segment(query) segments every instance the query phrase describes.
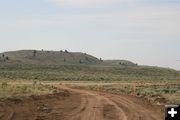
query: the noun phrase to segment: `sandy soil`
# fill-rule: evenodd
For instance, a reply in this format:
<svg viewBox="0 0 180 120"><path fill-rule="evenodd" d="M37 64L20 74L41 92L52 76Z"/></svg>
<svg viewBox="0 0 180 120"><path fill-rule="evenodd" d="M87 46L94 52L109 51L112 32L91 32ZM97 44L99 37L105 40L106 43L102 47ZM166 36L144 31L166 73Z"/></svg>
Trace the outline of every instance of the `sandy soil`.
<svg viewBox="0 0 180 120"><path fill-rule="evenodd" d="M0 120L163 120L163 106L158 106L152 105L148 103L142 99L131 96L125 95L117 95L106 93L92 91L80 89L70 88L66 86L62 85L56 85L59 89L63 89L66 91L58 94L36 97L38 96L32 96L24 98L18 99L10 99L0 103Z"/></svg>

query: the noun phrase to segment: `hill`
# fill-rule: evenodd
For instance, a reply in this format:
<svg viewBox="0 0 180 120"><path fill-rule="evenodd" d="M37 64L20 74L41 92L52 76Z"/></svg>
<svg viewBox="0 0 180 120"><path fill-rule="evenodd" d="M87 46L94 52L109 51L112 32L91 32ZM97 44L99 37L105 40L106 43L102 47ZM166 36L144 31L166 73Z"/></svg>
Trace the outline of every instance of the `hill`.
<svg viewBox="0 0 180 120"><path fill-rule="evenodd" d="M9 79L27 79L34 80L32 79L39 80L180 80L180 72L172 69L166 68L147 66L140 66L129 61L125 60L102 60L95 57L91 55L84 53L77 52L59 51L47 51L25 50L18 51L6 52L0 54L0 79L8 78Z"/></svg>
<svg viewBox="0 0 180 120"><path fill-rule="evenodd" d="M42 51L34 50L21 50L19 51L12 51L8 52L0 53L0 63L3 64L28 64L53 65L92 65L97 65L116 66L134 66L135 64L129 61L121 60L106 60L104 61L93 56L85 53L77 52L68 52L67 50L63 51L48 51L40 50Z"/></svg>
<svg viewBox="0 0 180 120"><path fill-rule="evenodd" d="M2 53L0 54L1 58L0 59L1 63L7 64L10 63L14 63L34 64L39 64L48 65L52 64L54 65L71 64L96 64L100 62L100 60L90 55L83 53L77 52L59 51L48 51L26 50L21 50L19 51L15 51Z"/></svg>

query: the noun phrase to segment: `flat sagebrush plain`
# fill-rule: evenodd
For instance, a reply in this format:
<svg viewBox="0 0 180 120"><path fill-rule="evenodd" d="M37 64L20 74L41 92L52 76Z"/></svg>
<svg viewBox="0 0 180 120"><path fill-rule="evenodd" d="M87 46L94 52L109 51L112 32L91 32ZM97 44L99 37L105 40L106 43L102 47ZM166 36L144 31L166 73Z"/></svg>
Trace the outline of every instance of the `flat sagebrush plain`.
<svg viewBox="0 0 180 120"><path fill-rule="evenodd" d="M87 65L40 65L24 64L21 64L17 65L0 65L0 78L17 79L38 80L58 80L79 81L99 81L130 80L154 80L155 83L156 81L157 80L179 80L180 78L180 72L175 70L165 68L153 67L140 66L128 67L121 67L107 66Z"/></svg>
<svg viewBox="0 0 180 120"><path fill-rule="evenodd" d="M146 99L148 101L153 104L179 104L180 102L180 81L178 80L158 80L155 82L151 80L128 80L126 81L121 81L103 82L80 82L61 82L68 85L72 87L83 89L93 90L97 91L113 93L113 94L117 94L121 95L122 94L126 94L142 98Z"/></svg>

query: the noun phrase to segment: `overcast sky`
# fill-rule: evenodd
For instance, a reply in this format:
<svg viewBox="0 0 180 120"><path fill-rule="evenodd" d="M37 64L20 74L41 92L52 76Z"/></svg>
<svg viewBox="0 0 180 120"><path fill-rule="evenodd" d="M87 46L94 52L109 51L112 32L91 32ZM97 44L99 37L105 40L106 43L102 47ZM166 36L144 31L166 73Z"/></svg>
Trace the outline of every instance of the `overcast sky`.
<svg viewBox="0 0 180 120"><path fill-rule="evenodd" d="M0 0L0 52L23 49L38 49L57 50L66 49L70 51L77 51L89 53L99 58L108 59L127 59L142 65L151 65L156 66L169 67L180 70L180 0Z"/></svg>

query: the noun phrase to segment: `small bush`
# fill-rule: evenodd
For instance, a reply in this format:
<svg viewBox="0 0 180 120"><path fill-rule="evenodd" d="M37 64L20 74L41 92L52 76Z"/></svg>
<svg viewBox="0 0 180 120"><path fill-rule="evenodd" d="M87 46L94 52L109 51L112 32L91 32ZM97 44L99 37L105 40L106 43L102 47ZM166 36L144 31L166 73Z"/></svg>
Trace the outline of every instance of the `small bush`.
<svg viewBox="0 0 180 120"><path fill-rule="evenodd" d="M5 88L9 85L8 84L7 82L2 82L1 86L3 87L1 88Z"/></svg>

